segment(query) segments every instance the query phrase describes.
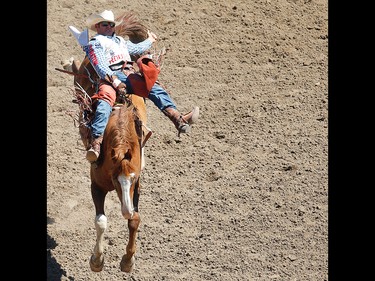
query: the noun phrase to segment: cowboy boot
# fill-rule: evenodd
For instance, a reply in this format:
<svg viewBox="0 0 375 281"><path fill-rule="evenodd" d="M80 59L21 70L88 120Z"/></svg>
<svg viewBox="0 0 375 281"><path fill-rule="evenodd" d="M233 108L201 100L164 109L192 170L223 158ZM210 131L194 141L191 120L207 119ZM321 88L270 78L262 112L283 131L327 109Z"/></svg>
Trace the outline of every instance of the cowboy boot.
<svg viewBox="0 0 375 281"><path fill-rule="evenodd" d="M199 114L199 107L194 107L194 109L188 113L184 115L180 114L176 109L170 107L163 110L163 113L173 122L175 126L178 131L178 136L182 133L188 133L192 130L190 125L194 123L198 120Z"/></svg>
<svg viewBox="0 0 375 281"><path fill-rule="evenodd" d="M91 146L88 150L86 154L86 159L90 162L95 162L98 158L100 153L100 149L103 138L103 136L99 136L98 138L93 138L92 143L91 141Z"/></svg>

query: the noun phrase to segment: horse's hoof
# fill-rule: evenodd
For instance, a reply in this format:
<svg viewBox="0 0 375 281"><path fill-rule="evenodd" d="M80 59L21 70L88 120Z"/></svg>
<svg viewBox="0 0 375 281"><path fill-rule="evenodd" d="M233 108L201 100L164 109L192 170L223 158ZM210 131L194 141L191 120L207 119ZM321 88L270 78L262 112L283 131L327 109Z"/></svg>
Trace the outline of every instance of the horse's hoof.
<svg viewBox="0 0 375 281"><path fill-rule="evenodd" d="M126 272L128 273L132 271L135 261L135 259L133 255L130 260L127 261L126 258L125 254L122 258L121 262L120 263L120 267L121 271Z"/></svg>
<svg viewBox="0 0 375 281"><path fill-rule="evenodd" d="M102 271L104 264L104 258L105 257L101 256L100 257L96 262L93 254L90 259L90 264L89 262L91 270L95 272L99 272Z"/></svg>

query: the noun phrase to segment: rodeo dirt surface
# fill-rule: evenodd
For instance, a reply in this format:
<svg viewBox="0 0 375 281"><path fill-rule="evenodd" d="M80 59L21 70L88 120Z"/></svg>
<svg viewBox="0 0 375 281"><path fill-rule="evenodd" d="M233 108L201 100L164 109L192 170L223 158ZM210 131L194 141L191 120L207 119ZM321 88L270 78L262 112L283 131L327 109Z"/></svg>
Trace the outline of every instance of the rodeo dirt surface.
<svg viewBox="0 0 375 281"><path fill-rule="evenodd" d="M215 0L95 1L47 0L47 259L46 272L48 281L67 280L137 280L186 280L319 281L328 280L328 2L321 0L262 0L230 1ZM94 221L95 213L90 191L90 165L85 158L85 151L71 113L79 109L72 101L73 76L57 71L63 61L73 57L81 61L85 54L67 28L72 25L83 31L88 15L110 9L116 15L124 11L135 10L142 22L159 37L154 49L168 48L159 78L183 113L200 106L200 118L189 133L177 138L175 126L147 99L148 127L154 132L146 145L146 166L142 174L139 207L141 222L138 234L135 266L131 273L120 272L120 263L127 241L127 223L121 215L120 203L114 191L107 196L105 209L108 220L108 229L105 234L105 263L102 272L91 272L89 262L96 238Z"/></svg>

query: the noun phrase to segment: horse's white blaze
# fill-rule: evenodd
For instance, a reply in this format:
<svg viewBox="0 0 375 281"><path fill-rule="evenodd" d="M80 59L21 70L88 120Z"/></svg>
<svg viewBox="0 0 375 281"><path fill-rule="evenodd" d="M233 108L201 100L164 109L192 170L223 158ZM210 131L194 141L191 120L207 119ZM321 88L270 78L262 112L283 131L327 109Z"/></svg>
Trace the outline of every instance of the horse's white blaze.
<svg viewBox="0 0 375 281"><path fill-rule="evenodd" d="M130 219L133 217L134 211L133 203L130 197L130 189L133 180L136 174L132 173L127 178L124 174L120 174L117 178L120 184L122 192L121 204L121 208L122 214L125 219Z"/></svg>

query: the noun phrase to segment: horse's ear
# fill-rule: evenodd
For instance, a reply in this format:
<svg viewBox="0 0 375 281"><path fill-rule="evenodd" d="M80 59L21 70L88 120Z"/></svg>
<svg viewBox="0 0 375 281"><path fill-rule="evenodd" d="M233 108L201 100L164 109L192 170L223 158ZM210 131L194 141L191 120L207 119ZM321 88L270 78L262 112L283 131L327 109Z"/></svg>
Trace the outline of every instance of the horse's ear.
<svg viewBox="0 0 375 281"><path fill-rule="evenodd" d="M132 155L130 151L130 150L129 148L122 159L121 157L121 161L123 159L130 161L131 161Z"/></svg>
<svg viewBox="0 0 375 281"><path fill-rule="evenodd" d="M79 70L81 63L79 60L73 60L72 67L72 72L76 73L77 74Z"/></svg>
<svg viewBox="0 0 375 281"><path fill-rule="evenodd" d="M124 154L120 151L116 152L116 150L112 148L111 151L111 158L114 164L115 163L120 161L124 158Z"/></svg>
<svg viewBox="0 0 375 281"><path fill-rule="evenodd" d="M132 154L129 148L126 152L127 153L124 153L120 150L119 149L117 153L115 149L112 149L111 152L111 157L114 163L117 162L121 162L119 161L126 160L131 161L132 157Z"/></svg>

